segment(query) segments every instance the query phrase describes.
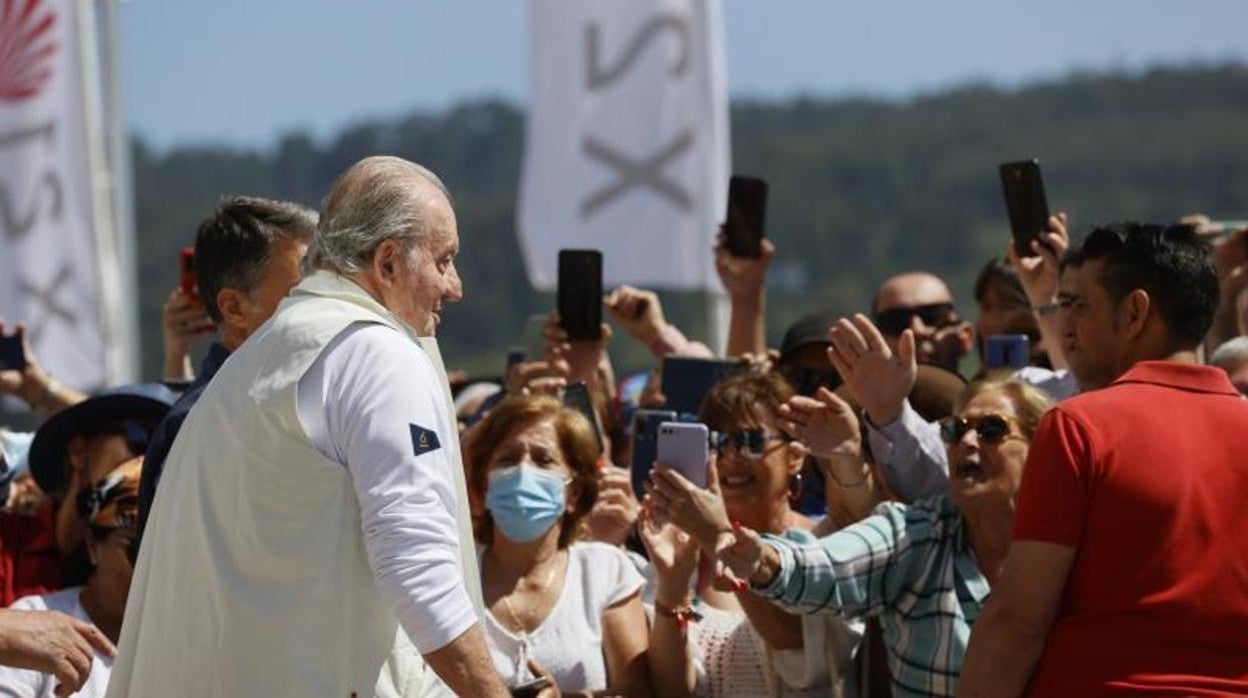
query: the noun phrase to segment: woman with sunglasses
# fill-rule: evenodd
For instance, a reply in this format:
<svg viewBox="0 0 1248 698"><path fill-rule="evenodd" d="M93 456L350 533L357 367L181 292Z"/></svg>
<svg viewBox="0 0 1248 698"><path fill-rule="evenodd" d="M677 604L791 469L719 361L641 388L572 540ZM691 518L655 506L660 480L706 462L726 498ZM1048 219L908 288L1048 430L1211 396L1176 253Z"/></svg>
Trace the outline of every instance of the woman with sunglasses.
<svg viewBox="0 0 1248 698"><path fill-rule="evenodd" d="M657 513L677 523L707 552L715 555L760 597L797 612L831 611L850 618L879 614L889 652L889 665L895 695L954 695L971 627L999 574L1012 538L1014 504L1032 433L1050 402L1041 391L1013 380L989 379L971 384L960 398L955 414L941 425L951 468L950 494L906 505L890 501L880 506L871 517L813 543L799 544L771 535L761 538L744 526L732 526L730 515L711 497L693 487L669 488L655 499Z"/></svg>
<svg viewBox="0 0 1248 698"><path fill-rule="evenodd" d="M139 484L143 458L139 457L127 461L106 474L92 486L85 488L77 499L76 512L87 529L86 538L91 571L85 586L76 586L40 596L29 596L16 601L11 608L26 611L57 611L93 626L113 644L118 640L133 572L132 552L136 533ZM31 670L0 667L0 695L30 696L34 698L48 698L62 694L55 675ZM72 668L82 687L73 695L85 698L102 698L105 694L113 664L112 653L102 651L102 642L95 647L92 663Z"/></svg>
<svg viewBox="0 0 1248 698"><path fill-rule="evenodd" d="M696 543L672 526L659 525L652 516L643 516L638 531L648 551L657 581L649 657L656 686L664 696L842 696L841 679L848 671L862 629L822 618L792 615L740 587L718 585L713 561L699 556ZM794 511L792 503L801 493L800 472L808 451L781 431L782 409L795 392L778 373L750 373L737 374L718 383L704 399L699 418L713 431L712 486L720 495L725 516L758 530L799 541L813 541L814 521Z"/></svg>

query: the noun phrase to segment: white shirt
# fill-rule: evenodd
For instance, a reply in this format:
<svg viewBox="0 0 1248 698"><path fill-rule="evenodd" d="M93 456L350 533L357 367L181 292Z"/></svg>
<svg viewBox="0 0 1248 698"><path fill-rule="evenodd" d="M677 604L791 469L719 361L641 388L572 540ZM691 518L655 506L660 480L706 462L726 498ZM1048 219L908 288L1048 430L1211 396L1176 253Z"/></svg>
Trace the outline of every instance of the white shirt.
<svg viewBox="0 0 1248 698"><path fill-rule="evenodd" d="M30 670L0 666L0 698L54 698L57 682L54 676ZM58 611L79 620L92 623L81 603L79 597L84 588L79 586L40 596L27 596L15 601L10 608L19 611ZM114 660L95 652L89 676L81 690L71 695L83 698L102 698L105 694Z"/></svg>
<svg viewBox="0 0 1248 698"><path fill-rule="evenodd" d="M582 542L569 545L566 575L557 601L549 613L531 634L516 634L502 626L487 610L485 628L493 662L505 684L518 685L534 678L527 669L528 659L534 660L551 674L561 692L606 690L608 680L603 651L602 615L607 608L638 592L644 584L644 579L624 552L616 547L596 542Z"/></svg>
<svg viewBox="0 0 1248 698"><path fill-rule="evenodd" d="M394 605L399 622L422 655L446 646L479 620L460 577L453 458L447 454L451 431L434 367L420 348L402 335L380 324L355 324L331 341L297 384L298 419L311 441L323 455L349 469L360 508L365 547L381 593ZM415 426L440 441L436 448L418 452Z"/></svg>

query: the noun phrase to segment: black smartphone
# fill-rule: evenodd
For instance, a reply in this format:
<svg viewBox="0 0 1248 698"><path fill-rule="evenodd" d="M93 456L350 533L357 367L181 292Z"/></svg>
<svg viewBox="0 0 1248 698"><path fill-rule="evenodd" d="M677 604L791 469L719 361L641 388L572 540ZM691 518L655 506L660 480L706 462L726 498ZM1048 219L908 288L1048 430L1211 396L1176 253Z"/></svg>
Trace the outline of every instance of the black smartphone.
<svg viewBox="0 0 1248 698"><path fill-rule="evenodd" d="M551 683L549 679L543 676L523 684L516 686L510 688L510 693L513 698L536 698L543 691L550 687Z"/></svg>
<svg viewBox="0 0 1248 698"><path fill-rule="evenodd" d="M680 414L697 414L706 395L720 380L746 368L745 364L737 360L714 359L669 356L663 360L661 383L661 389L666 401L665 407Z"/></svg>
<svg viewBox="0 0 1248 698"><path fill-rule="evenodd" d="M596 340L600 338L603 304L602 253L596 250L566 250L560 250L558 257L558 274L557 305L561 326L567 333L570 340Z"/></svg>
<svg viewBox="0 0 1248 698"><path fill-rule="evenodd" d="M630 472L634 492L639 499L644 497L649 474L657 457L657 441L659 424L677 421L678 416L676 412L669 410L636 409L633 416L632 453Z"/></svg>
<svg viewBox="0 0 1248 698"><path fill-rule="evenodd" d="M507 349L505 369L503 376L505 381L506 380L513 366L525 362L527 355L526 347L512 346Z"/></svg>
<svg viewBox="0 0 1248 698"><path fill-rule="evenodd" d="M26 369L27 363L21 336L13 335L8 336L0 336L0 370L15 370L20 371Z"/></svg>
<svg viewBox="0 0 1248 698"><path fill-rule="evenodd" d="M599 453L603 453L603 442L597 417L586 383L582 382L576 382L566 387L563 396L564 404L582 413L590 423L593 428L596 445Z"/></svg>
<svg viewBox="0 0 1248 698"><path fill-rule="evenodd" d="M733 256L739 257L758 258L761 254L761 241L764 235L764 229L768 184L765 179L741 175L733 175L730 179L725 227L726 247Z"/></svg>
<svg viewBox="0 0 1248 698"><path fill-rule="evenodd" d="M1038 159L1000 164L999 171L1016 253L1021 257L1036 257L1031 248L1031 242L1038 239L1047 228L1050 215Z"/></svg>

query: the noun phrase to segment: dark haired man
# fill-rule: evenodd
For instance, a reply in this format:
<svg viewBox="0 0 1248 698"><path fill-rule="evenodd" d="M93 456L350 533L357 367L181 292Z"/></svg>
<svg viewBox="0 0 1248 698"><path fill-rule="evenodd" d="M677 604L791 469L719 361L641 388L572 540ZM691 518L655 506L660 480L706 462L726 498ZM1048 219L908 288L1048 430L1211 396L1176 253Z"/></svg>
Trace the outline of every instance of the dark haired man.
<svg viewBox="0 0 1248 698"><path fill-rule="evenodd" d="M183 422L209 382L228 356L273 314L279 302L301 278L300 267L318 220L316 212L295 203L250 197L228 197L199 225L195 245L195 262L197 291L207 313L217 327L219 340L212 344L193 383L173 407L154 433L146 453L141 481L138 520L140 541L166 458Z"/></svg>
<svg viewBox="0 0 1248 698"><path fill-rule="evenodd" d="M1063 350L1085 393L1062 402L1044 417L1033 439L1018 498L1013 542L999 582L975 627L962 674L961 695L1011 695L1194 694L1248 694L1248 585L1248 508L1248 468L1237 440L1248 431L1248 407L1221 370L1197 364L1196 351L1211 324L1219 289L1205 246L1187 227L1123 223L1094 229L1063 261L1059 297Z"/></svg>

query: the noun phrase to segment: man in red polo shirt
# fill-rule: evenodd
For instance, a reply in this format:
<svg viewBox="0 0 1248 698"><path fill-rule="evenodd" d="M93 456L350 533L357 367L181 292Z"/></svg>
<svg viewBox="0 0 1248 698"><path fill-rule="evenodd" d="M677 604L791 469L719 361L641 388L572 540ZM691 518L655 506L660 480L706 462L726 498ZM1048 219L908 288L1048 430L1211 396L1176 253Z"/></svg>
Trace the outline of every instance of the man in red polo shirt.
<svg viewBox="0 0 1248 698"><path fill-rule="evenodd" d="M1248 430L1248 407L1221 370L1198 364L1195 351L1209 327L1218 298L1217 280L1208 262L1208 248L1186 228L1125 223L1095 229L1064 259L1059 298L1064 346L1070 366L1088 392L1060 403L1045 416L1033 439L1018 498L1014 538L1002 579L974 627L962 673L962 695L1027 695L1085 696L1135 694L1217 695L1248 694L1248 463L1242 441Z"/></svg>

